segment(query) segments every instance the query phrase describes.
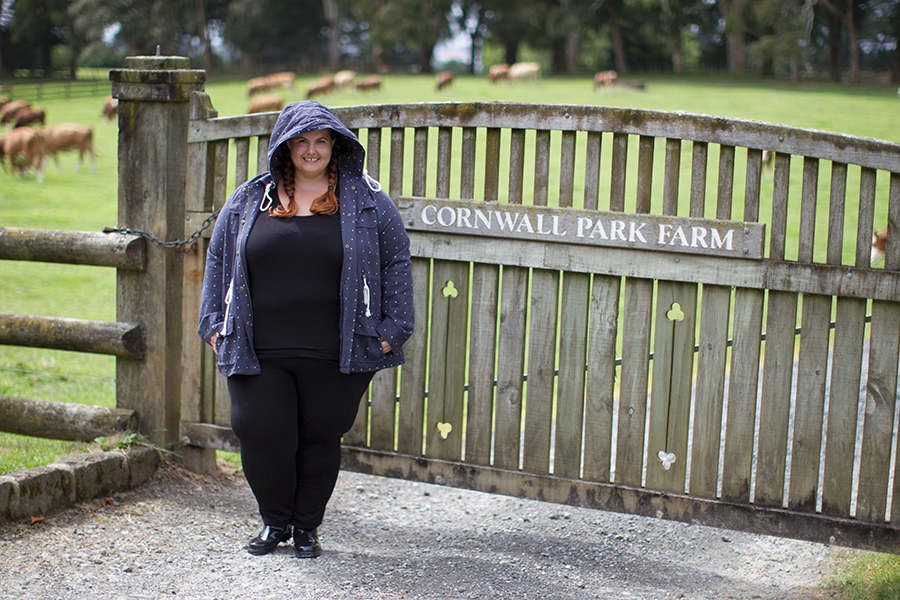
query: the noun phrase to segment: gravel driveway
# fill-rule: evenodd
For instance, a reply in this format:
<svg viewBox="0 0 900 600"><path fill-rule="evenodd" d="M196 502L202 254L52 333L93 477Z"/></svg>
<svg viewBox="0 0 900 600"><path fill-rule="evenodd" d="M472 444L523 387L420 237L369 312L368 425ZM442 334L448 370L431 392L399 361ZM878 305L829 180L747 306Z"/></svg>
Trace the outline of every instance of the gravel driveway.
<svg viewBox="0 0 900 600"><path fill-rule="evenodd" d="M283 545L273 554L254 558L243 547L260 527L254 500L242 475L224 468L218 473L200 477L171 464L161 467L151 482L136 490L116 495L105 507L99 499L55 514L35 525L19 522L0 526L0 599L256 599L391 599L522 598L546 600L579 599L748 599L817 600L831 595L818 585L849 551L815 544L500 496L343 472L320 531L325 553L319 559L295 559L290 545Z"/></svg>

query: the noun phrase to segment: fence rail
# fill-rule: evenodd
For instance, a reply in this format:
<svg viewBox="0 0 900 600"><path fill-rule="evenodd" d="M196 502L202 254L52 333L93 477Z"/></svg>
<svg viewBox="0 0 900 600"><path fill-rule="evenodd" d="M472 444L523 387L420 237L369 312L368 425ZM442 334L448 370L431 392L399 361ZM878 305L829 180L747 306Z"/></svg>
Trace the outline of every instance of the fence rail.
<svg viewBox="0 0 900 600"><path fill-rule="evenodd" d="M110 96L110 84L108 80L29 80L10 80L0 81L0 95L6 95L12 99L19 100L39 101Z"/></svg>

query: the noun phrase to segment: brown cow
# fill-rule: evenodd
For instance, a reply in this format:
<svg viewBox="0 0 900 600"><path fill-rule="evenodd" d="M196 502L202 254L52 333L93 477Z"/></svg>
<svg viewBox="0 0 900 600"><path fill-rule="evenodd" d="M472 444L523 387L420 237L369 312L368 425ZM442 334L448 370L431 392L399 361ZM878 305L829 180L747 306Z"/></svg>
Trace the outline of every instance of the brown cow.
<svg viewBox="0 0 900 600"><path fill-rule="evenodd" d="M109 121L113 117L117 115L118 107L118 100L111 97L107 97L104 102L102 113L102 117L103 121Z"/></svg>
<svg viewBox="0 0 900 600"><path fill-rule="evenodd" d="M617 77L617 72L613 70L608 71L597 72L594 77L594 84L595 92L600 93L601 87L604 94L614 85Z"/></svg>
<svg viewBox="0 0 900 600"><path fill-rule="evenodd" d="M488 79L490 83L496 83L500 79L506 79L508 76L509 68L508 64L503 63L501 64L494 65L489 68Z"/></svg>
<svg viewBox="0 0 900 600"><path fill-rule="evenodd" d="M278 95L264 95L253 100L249 109L247 112L248 114L279 111L283 108L283 98Z"/></svg>
<svg viewBox="0 0 900 600"><path fill-rule="evenodd" d="M36 124L45 125L45 111L40 109L34 109L28 108L20 110L16 114L14 128L18 128Z"/></svg>
<svg viewBox="0 0 900 600"><path fill-rule="evenodd" d="M327 94L333 92L335 89L335 82L333 76L327 75L312 83L308 88L307 95L307 99L311 99L317 96Z"/></svg>
<svg viewBox="0 0 900 600"><path fill-rule="evenodd" d="M880 232L875 231L873 238L870 263L872 264L884 258L886 249L887 234L887 230Z"/></svg>
<svg viewBox="0 0 900 600"><path fill-rule="evenodd" d="M44 139L40 130L26 127L14 129L3 137L3 144L2 153L9 157L11 168L21 176L25 176L28 170L34 170L38 182L43 182L43 167L45 148Z"/></svg>
<svg viewBox="0 0 900 600"><path fill-rule="evenodd" d="M93 134L92 127L69 123L64 123L53 126L44 127L42 131L45 142L45 163L52 156L56 164L58 172L62 170L58 156L58 152L69 151L78 151L79 154L75 169L75 174L79 171L86 152L89 156L91 173L95 172L95 153L92 146Z"/></svg>
<svg viewBox="0 0 900 600"><path fill-rule="evenodd" d="M251 97L256 94L261 93L265 93L271 91L274 87L273 83L266 77L255 78L250 79L247 84L247 96Z"/></svg>
<svg viewBox="0 0 900 600"><path fill-rule="evenodd" d="M4 105L2 113L0 116L0 124L13 123L17 113L23 109L30 108L30 102L23 100L18 100L12 101Z"/></svg>
<svg viewBox="0 0 900 600"><path fill-rule="evenodd" d="M334 82L336 89L340 90L347 88L352 87L354 79L356 78L357 72L350 70L343 70L338 72L334 76Z"/></svg>
<svg viewBox="0 0 900 600"><path fill-rule="evenodd" d="M509 80L513 82L524 79L529 79L533 82L537 82L540 77L541 69L539 64L535 62L526 62L522 63L515 63L509 68L508 75Z"/></svg>
<svg viewBox="0 0 900 600"><path fill-rule="evenodd" d="M365 91L376 90L380 90L382 81L381 77L377 75L373 75L363 79L357 83L357 90Z"/></svg>
<svg viewBox="0 0 900 600"><path fill-rule="evenodd" d="M453 81L454 77L453 73L449 71L445 71L436 75L437 89L439 91L451 85Z"/></svg>

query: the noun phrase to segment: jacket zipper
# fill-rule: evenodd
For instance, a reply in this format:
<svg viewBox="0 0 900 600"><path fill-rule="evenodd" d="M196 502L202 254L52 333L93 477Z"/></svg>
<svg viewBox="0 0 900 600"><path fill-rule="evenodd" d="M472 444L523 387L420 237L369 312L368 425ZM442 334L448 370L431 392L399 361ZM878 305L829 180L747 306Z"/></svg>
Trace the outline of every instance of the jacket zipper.
<svg viewBox="0 0 900 600"><path fill-rule="evenodd" d="M367 317L371 317L370 304L370 291L365 274L364 273L362 277L363 281L363 301L365 305L366 310L365 315Z"/></svg>

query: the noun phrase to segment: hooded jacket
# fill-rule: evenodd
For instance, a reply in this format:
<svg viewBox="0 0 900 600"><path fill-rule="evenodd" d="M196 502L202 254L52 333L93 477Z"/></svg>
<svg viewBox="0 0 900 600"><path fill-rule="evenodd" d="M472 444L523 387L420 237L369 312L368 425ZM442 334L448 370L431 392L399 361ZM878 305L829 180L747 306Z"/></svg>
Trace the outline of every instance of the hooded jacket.
<svg viewBox="0 0 900 600"><path fill-rule="evenodd" d="M316 101L300 101L283 108L272 133L268 153L269 172L258 175L237 188L224 205L217 219L209 245L201 301L198 335L206 342L217 330L217 368L224 375L252 375L260 372L253 341L253 310L249 290L245 252L248 236L257 218L278 201L277 186L285 157L281 147L288 140L306 132L330 129L337 137L338 167L336 190L340 206L340 228L344 247L340 297L340 344L339 365L342 372L375 371L404 363L402 347L414 329L413 289L408 236L397 208L378 183L367 175L363 167L365 152L357 137L324 106ZM381 338L388 342L392 350L385 355L382 350Z"/></svg>

